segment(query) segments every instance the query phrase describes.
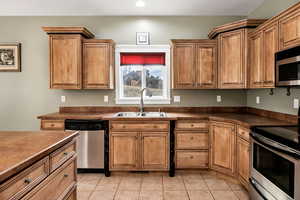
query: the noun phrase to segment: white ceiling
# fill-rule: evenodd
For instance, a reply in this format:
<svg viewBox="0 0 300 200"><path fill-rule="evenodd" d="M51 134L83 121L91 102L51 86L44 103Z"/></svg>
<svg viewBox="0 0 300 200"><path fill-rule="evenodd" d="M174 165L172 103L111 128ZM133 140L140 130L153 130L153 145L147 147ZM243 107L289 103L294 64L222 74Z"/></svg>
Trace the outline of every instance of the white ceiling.
<svg viewBox="0 0 300 200"><path fill-rule="evenodd" d="M86 16L92 16L97 15L101 16L105 15L112 16L138 16L142 15L159 16L169 16L173 15L177 16L220 15L228 15L245 16L247 15L261 4L265 0L144 0L147 5L143 8L137 8L135 5L136 0L1 0L0 12L0 16L67 16L71 15Z"/></svg>

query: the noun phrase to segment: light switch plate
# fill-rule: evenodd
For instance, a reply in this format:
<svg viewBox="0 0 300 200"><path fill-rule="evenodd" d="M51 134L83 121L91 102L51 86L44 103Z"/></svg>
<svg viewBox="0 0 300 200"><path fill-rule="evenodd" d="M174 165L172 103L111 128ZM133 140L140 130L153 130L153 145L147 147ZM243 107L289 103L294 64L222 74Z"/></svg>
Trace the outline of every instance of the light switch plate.
<svg viewBox="0 0 300 200"><path fill-rule="evenodd" d="M108 101L108 96L104 96L104 102L108 102L109 100Z"/></svg>
<svg viewBox="0 0 300 200"><path fill-rule="evenodd" d="M299 99L294 99L293 103L293 107L294 109L298 109L299 107Z"/></svg>
<svg viewBox="0 0 300 200"><path fill-rule="evenodd" d="M180 103L179 102L181 101L181 97L179 96L174 96L174 102Z"/></svg>
<svg viewBox="0 0 300 200"><path fill-rule="evenodd" d="M256 104L260 104L260 97L258 95L256 98Z"/></svg>
<svg viewBox="0 0 300 200"><path fill-rule="evenodd" d="M61 103L65 103L66 101L66 96L61 96Z"/></svg>
<svg viewBox="0 0 300 200"><path fill-rule="evenodd" d="M217 97L217 102L221 102L222 100L222 98L219 94Z"/></svg>

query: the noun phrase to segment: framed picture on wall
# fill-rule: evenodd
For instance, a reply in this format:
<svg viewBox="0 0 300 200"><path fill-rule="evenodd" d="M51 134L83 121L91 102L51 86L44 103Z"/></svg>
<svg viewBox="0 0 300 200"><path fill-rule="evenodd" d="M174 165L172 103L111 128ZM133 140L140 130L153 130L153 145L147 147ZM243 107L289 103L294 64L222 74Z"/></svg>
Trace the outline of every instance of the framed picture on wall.
<svg viewBox="0 0 300 200"><path fill-rule="evenodd" d="M150 36L149 32L137 32L136 35L136 44L139 45L150 45Z"/></svg>
<svg viewBox="0 0 300 200"><path fill-rule="evenodd" d="M0 72L20 72L21 70L21 44L19 43L0 43Z"/></svg>

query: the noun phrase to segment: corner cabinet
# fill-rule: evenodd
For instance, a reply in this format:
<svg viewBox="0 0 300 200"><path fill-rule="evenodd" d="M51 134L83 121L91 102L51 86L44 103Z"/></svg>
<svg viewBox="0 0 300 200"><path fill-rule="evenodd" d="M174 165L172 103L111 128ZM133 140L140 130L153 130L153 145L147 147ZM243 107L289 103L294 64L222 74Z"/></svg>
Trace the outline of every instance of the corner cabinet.
<svg viewBox="0 0 300 200"><path fill-rule="evenodd" d="M172 40L172 61L173 85L173 89L211 89L216 88L217 81L216 77L217 77L216 63L217 55L217 48L215 40Z"/></svg>
<svg viewBox="0 0 300 200"><path fill-rule="evenodd" d="M210 168L217 171L231 176L235 176L236 172L236 128L234 124L221 122L216 122L214 121L210 123Z"/></svg>
<svg viewBox="0 0 300 200"><path fill-rule="evenodd" d="M169 121L159 121L155 122L149 121L111 121L110 124L110 143L109 141L110 149L110 171L150 171L167 171L169 168Z"/></svg>
<svg viewBox="0 0 300 200"><path fill-rule="evenodd" d="M95 36L84 27L43 27L43 30L49 34L50 70L50 89L113 89L114 73L114 57L113 59L114 43L112 40L100 40L90 39Z"/></svg>

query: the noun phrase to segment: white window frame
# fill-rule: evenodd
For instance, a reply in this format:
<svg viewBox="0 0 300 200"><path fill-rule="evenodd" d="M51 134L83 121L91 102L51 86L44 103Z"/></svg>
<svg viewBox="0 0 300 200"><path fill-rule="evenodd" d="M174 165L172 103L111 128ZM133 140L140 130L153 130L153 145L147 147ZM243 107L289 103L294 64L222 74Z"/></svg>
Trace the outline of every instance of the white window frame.
<svg viewBox="0 0 300 200"><path fill-rule="evenodd" d="M166 79L164 80L164 84L165 84L167 88L167 92L164 96L164 98L146 97L144 92L144 103L147 104L169 104L171 103L170 92L170 81L171 83L170 76L170 45L149 45L145 46L131 45L117 45L115 49L115 61L116 71L115 69L116 75L116 104L140 104L140 97L136 97L121 98L120 91L121 93L120 85L123 84L122 79L120 76L120 57L121 53L165 53L165 61L166 75Z"/></svg>

